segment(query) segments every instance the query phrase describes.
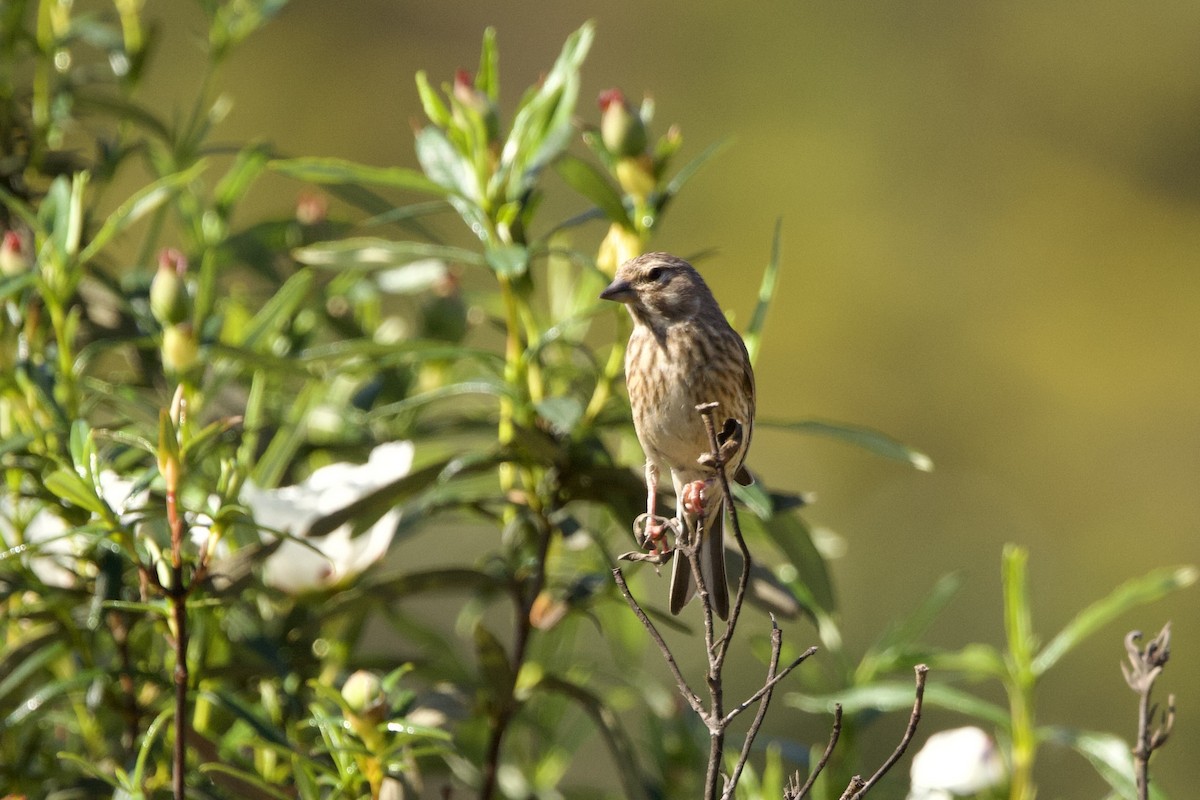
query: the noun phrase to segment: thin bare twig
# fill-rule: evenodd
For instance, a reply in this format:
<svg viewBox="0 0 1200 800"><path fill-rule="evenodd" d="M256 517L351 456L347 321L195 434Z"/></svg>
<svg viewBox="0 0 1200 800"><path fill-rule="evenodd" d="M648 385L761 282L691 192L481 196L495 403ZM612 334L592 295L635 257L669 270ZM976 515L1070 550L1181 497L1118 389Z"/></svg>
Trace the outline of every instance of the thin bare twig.
<svg viewBox="0 0 1200 800"><path fill-rule="evenodd" d="M787 677L793 670L819 650L818 646L810 646L779 673L770 679L752 695L723 717L722 722L727 725L736 717L773 690L775 686Z"/></svg>
<svg viewBox="0 0 1200 800"><path fill-rule="evenodd" d="M915 667L916 683L915 700L907 727L900 742L891 755L870 778L864 781L860 776L854 776L842 796L841 800L859 800L899 761L915 733L921 716L924 691L928 669L926 665L920 664Z"/></svg>
<svg viewBox="0 0 1200 800"><path fill-rule="evenodd" d="M794 775L784 793L784 800L800 800L805 797L812 788L820 774L827 765L831 757L841 732L843 711L841 704L834 704L834 720L829 740L821 757L815 766L811 769L808 777L803 785L799 785L798 772Z"/></svg>
<svg viewBox="0 0 1200 800"><path fill-rule="evenodd" d="M654 624L649 618L633 596L629 589L622 572L619 568L614 568L612 572L616 583L623 596L639 620L646 629L664 657L681 693L695 712L703 719L706 714L699 696L691 689L683 675L672 653Z"/></svg>
<svg viewBox="0 0 1200 800"><path fill-rule="evenodd" d="M728 782L729 789L724 796L727 800L732 797L733 787L736 787L749 756L753 743L764 720L771 697L771 691L764 694L757 713L746 734L742 749ZM772 681L776 675L782 647L782 633L772 615L771 650L767 673L768 682Z"/></svg>
<svg viewBox="0 0 1200 800"><path fill-rule="evenodd" d="M900 760L917 730L917 724L920 720L920 709L925 699L925 675L929 675L929 667L918 663L914 670L917 674L917 697L912 704L912 713L908 718L908 726L895 749L879 769L867 781L858 775L851 778L849 785L841 796L841 800L857 800L866 794Z"/></svg>
<svg viewBox="0 0 1200 800"><path fill-rule="evenodd" d="M1138 800L1146 800L1149 796L1149 760L1154 751L1162 747L1170 736L1175 720L1175 696L1169 694L1165 711L1159 714L1157 705L1151 705L1151 695L1155 682L1161 674L1170 656L1170 623L1168 622L1157 636L1147 644L1143 651L1137 644L1142 635L1140 631L1131 631L1125 638L1125 646L1130 665L1121 664L1126 683L1139 695L1138 725L1137 740L1133 751ZM1160 721L1154 728L1154 721L1157 716Z"/></svg>

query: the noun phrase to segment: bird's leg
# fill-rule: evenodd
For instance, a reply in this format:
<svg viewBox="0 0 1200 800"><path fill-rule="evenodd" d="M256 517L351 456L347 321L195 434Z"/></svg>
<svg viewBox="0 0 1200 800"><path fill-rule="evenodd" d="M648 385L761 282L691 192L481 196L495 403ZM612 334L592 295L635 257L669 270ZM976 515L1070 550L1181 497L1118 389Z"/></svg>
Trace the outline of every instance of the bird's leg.
<svg viewBox="0 0 1200 800"><path fill-rule="evenodd" d="M647 460L645 472L648 497L645 533L645 544L655 553L666 553L669 549L663 524L656 515L656 509L659 474L657 466Z"/></svg>

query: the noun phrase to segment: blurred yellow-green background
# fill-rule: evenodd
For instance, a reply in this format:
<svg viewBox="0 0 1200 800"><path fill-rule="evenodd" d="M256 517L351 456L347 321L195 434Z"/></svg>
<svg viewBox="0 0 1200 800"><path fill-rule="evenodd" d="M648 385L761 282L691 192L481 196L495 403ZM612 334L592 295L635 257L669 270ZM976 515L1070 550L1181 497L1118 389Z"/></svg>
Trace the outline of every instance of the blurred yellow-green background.
<svg viewBox="0 0 1200 800"><path fill-rule="evenodd" d="M415 165L409 121L421 116L412 74L424 68L437 85L460 67L475 68L483 28L497 27L506 106L552 62L567 34L591 17L599 28L587 65L581 114L596 121L595 95L611 85L656 98L656 132L674 121L684 130L686 160L727 136L732 145L700 172L672 208L656 247L684 254L716 250L698 266L739 322L748 320L777 217L782 219L782 275L758 368L760 416L778 419L827 418L877 427L929 453L937 467L928 475L830 441L771 431L756 434L752 464L773 485L817 493L807 519L844 537L848 550L835 566L850 654L860 651L898 611L914 606L941 573L961 569L969 582L931 635L940 645L1002 641L999 563L1005 541L1029 547L1036 628L1046 640L1076 611L1121 582L1156 568L1200 559L1200 4L891 2L869 3L611 3L293 1L229 63L223 83L236 105L217 138L270 140L285 153L339 156L378 165ZM1156 761L1155 776L1175 798L1199 783L1200 617L1194 588L1136 612L1068 657L1040 689L1040 721L1133 734L1135 701L1117 670L1125 631L1175 621L1174 659L1160 688L1179 694L1179 730ZM166 35L148 97L167 106L195 90L201 30L181 3L158 7ZM1104 787L1076 755L1046 749L1038 765L1043 797L1098 797ZM786 729L788 709L774 710L775 729ZM930 725L959 723L952 716L932 714ZM294 196L266 200L286 209ZM793 643L811 634L796 625Z"/></svg>

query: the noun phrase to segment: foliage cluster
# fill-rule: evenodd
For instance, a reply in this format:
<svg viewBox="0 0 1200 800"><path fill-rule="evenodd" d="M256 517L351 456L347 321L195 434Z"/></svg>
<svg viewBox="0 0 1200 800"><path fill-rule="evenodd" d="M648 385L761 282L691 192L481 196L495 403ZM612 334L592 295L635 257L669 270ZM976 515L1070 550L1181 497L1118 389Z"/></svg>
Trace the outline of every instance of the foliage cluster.
<svg viewBox="0 0 1200 800"><path fill-rule="evenodd" d="M508 121L503 119L495 35L485 33L479 67L438 88L423 73L416 76L427 121L415 134L420 171L276 154L267 143L222 146L212 139L229 106L217 87L230 53L280 9L280 1L199 3L207 20L207 68L190 108L157 111L138 99L157 39L136 1L120 0L94 14L54 0L13 0L0 9L0 302L0 463L4 481L0 520L0 791L34 797L361 797L471 787L483 797L583 796L684 797L698 793L703 733L678 709L647 651L644 632L615 591L610 571L644 499L627 407L618 389L627 319L595 298L618 262L648 248L670 204L716 147L679 167L680 131L649 136L654 107L608 93L599 119L579 126L580 69L594 37L591 24L574 32L543 79L525 91ZM1034 725L1035 682L1073 646L1118 614L1195 579L1191 570L1164 570L1132 583L1091 607L1039 651L1030 626L1021 550L1006 553L1008 653L978 644L943 653L919 645L919 636L958 582L940 581L927 604L891 627L855 666L842 648L828 566L800 515L801 496L758 486L740 494L751 551L772 569L755 564L755 601L783 617L809 619L829 661L788 703L809 712L844 706L848 731L911 701L911 687L891 680L924 659L934 669L927 700L974 716L1011 747L1013 797L1032 797L1033 754L1043 742L1065 743L1087 756L1119 792L1132 778L1108 737ZM921 466L924 457L866 429L807 420L779 427L842 438ZM244 219L245 199L262 184L291 186L297 203L278 217ZM744 774L739 796L783 796L782 750L772 747L765 767ZM617 784L567 774L598 740L616 765ZM745 340L756 354L779 263L776 245ZM548 223L543 189L557 179L576 193L578 214ZM1011 698L1006 710L951 684L997 679ZM816 797L856 769L850 738ZM414 463L379 447L411 442ZM801 768L811 745L805 742L787 751ZM450 213L462 220L457 234L439 234Z"/></svg>

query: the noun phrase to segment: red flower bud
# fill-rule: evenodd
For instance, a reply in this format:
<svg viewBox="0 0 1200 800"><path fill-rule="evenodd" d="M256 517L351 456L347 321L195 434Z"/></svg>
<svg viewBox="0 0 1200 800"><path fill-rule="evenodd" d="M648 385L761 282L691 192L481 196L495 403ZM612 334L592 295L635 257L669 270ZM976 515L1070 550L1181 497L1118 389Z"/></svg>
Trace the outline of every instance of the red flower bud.
<svg viewBox="0 0 1200 800"><path fill-rule="evenodd" d="M0 244L0 273L6 276L14 276L22 274L29 270L31 265L30 260L26 254L22 238L16 231L10 230L4 233L2 244Z"/></svg>
<svg viewBox="0 0 1200 800"><path fill-rule="evenodd" d="M632 108L620 90L613 88L600 93L599 103L602 110L601 123L601 139L607 149L615 155L624 157L640 155L645 150L647 143L647 135L644 123L637 111Z"/></svg>

